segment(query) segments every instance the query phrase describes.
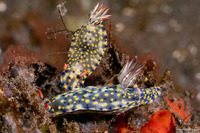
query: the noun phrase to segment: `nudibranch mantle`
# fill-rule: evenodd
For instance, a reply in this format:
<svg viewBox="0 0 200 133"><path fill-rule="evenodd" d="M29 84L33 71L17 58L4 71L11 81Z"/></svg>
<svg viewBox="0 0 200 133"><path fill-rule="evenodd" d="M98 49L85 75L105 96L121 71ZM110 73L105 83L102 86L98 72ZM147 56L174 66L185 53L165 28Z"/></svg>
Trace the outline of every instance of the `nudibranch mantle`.
<svg viewBox="0 0 200 133"><path fill-rule="evenodd" d="M112 15L106 15L109 9L103 8L103 3L100 7L99 2L95 7L93 11L91 12L88 23L80 27L74 34L72 38L71 45L70 49L69 49L67 65L67 69L63 71L60 78L62 86L67 89L70 90L82 87L87 76L91 74L99 64L106 49L107 43L107 35L106 31L104 27L101 23L103 19L107 19Z"/></svg>
<svg viewBox="0 0 200 133"><path fill-rule="evenodd" d="M117 85L95 86L89 86L84 88L80 88L76 90L64 93L53 98L47 101L45 106L49 112L57 114L74 112L80 110L85 110L102 111L110 113L121 113L140 105L149 104L153 102L160 94L161 96L161 91L160 87L157 86L146 89L132 88L125 88L121 85Z"/></svg>

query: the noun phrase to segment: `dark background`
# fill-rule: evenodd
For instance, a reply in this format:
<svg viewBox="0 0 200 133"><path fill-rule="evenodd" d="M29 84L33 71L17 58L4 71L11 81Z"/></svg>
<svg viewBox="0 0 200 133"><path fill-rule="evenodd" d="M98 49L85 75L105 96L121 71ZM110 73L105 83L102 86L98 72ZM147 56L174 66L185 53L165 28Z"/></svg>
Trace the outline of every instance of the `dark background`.
<svg viewBox="0 0 200 133"><path fill-rule="evenodd" d="M110 7L109 13L113 16L109 19L115 28L112 32L117 35L118 45L122 50L131 55L136 55L140 56L147 53L151 53L156 59L160 66L160 75L167 69L171 70L173 76L176 91L182 91L189 90L196 93L196 101L200 101L200 57L200 6L200 0L118 0L66 0L67 14L64 19L69 30L75 31L79 27L87 22L88 14L98 2L102 3L103 2ZM49 56L49 53L67 52L71 40L65 37L65 35L61 35L51 41L44 35L48 28L60 29L58 28L63 26L60 22L59 16L56 9L56 6L65 1L57 0L36 0L32 1L28 0L0 0L0 66L1 66L6 55L5 53L10 45L17 45L21 44L34 51L40 52L46 61L61 70L66 59L66 54L58 54Z"/></svg>

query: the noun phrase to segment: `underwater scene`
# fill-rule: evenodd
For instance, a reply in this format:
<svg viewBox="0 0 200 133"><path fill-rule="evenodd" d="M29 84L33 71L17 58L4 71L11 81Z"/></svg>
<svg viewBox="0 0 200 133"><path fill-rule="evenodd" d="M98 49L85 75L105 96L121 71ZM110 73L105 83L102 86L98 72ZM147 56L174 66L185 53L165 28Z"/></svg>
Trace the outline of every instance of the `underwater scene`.
<svg viewBox="0 0 200 133"><path fill-rule="evenodd" d="M199 10L200 0L189 1L185 0L180 1L172 0L167 1L163 0L70 0L63 1L59 0L37 0L33 1L21 0L0 0L0 36L0 133L133 133L196 133L200 132L200 51L200 14Z"/></svg>

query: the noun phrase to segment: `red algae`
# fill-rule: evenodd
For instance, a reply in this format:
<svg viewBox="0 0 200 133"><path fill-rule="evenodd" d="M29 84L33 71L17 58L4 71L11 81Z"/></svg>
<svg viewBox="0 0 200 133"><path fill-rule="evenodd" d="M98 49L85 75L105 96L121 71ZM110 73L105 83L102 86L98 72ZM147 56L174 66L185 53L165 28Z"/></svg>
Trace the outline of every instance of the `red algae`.
<svg viewBox="0 0 200 133"><path fill-rule="evenodd" d="M187 122L189 122L190 112L185 112L185 104L183 100L184 99L178 98L180 99L174 99L174 102L168 98L167 101L170 107L170 111L174 113L177 113L175 114L181 117L181 118Z"/></svg>
<svg viewBox="0 0 200 133"><path fill-rule="evenodd" d="M143 133L157 132L160 133L173 133L175 129L174 130L175 126L175 120L172 115L170 111L165 110L161 110L157 112L152 116L150 121L141 128L140 132Z"/></svg>
<svg viewBox="0 0 200 133"><path fill-rule="evenodd" d="M170 111L166 110L160 110L154 114L151 118L149 122L144 125L139 131L142 133L150 133L154 132L163 133L173 133L175 129L175 120ZM115 125L116 129L116 133L125 133L129 131L134 132L138 132L135 129L130 127L125 120L124 116L120 116L120 117L117 121Z"/></svg>

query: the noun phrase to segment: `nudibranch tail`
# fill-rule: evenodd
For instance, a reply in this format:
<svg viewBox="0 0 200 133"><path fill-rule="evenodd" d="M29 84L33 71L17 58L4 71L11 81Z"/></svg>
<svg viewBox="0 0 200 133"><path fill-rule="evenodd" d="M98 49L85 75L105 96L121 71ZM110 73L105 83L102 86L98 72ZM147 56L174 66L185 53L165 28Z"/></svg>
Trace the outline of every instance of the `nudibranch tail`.
<svg viewBox="0 0 200 133"><path fill-rule="evenodd" d="M126 63L120 72L118 76L118 79L119 83L125 87L129 87L132 86L137 78L137 76L141 73L143 66L139 65L139 63L138 62L134 62L134 59L131 60L128 58Z"/></svg>
<svg viewBox="0 0 200 133"><path fill-rule="evenodd" d="M161 93L160 88L157 86L151 88L145 89L133 88L129 88L125 89L119 84L120 85L116 85L108 86L110 85L102 86L89 86L84 88L80 88L74 91L67 92L65 93L52 98L46 102L45 106L49 112L58 114L75 112L76 111L84 110L99 111L109 113L121 113L140 105L149 104L153 102ZM126 97L125 95L126 92Z"/></svg>

